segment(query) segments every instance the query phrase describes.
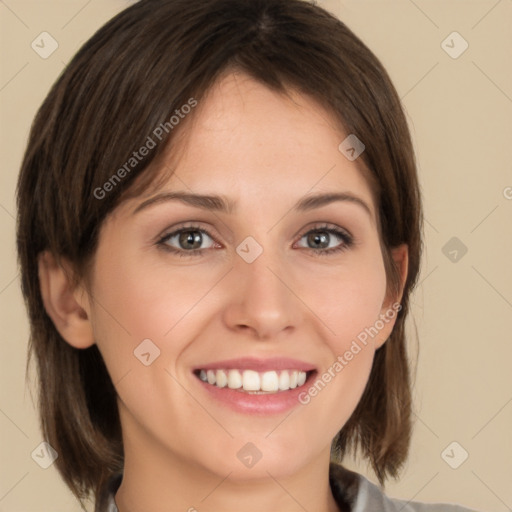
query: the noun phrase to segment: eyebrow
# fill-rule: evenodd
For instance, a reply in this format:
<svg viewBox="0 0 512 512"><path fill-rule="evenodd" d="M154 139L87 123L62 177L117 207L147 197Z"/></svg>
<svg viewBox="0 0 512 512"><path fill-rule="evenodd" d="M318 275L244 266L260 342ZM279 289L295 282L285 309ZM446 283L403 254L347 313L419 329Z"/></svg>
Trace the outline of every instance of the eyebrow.
<svg viewBox="0 0 512 512"><path fill-rule="evenodd" d="M205 210L214 211L222 213L231 214L236 211L236 202L224 196L198 194L181 191L174 191L158 194L142 202L133 212L133 215L150 206L169 201L179 201L185 204ZM325 206L334 202L343 201L358 205L364 209L371 218L372 214L370 207L363 199L349 192L340 192L336 193L327 193L303 196L291 209L297 212L304 212Z"/></svg>

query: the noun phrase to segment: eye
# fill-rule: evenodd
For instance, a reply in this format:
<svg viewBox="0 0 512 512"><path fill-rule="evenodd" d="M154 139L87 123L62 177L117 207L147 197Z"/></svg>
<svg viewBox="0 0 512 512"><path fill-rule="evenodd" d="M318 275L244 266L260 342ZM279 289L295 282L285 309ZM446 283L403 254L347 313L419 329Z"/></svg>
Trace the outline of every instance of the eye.
<svg viewBox="0 0 512 512"><path fill-rule="evenodd" d="M157 245L161 247L165 250L181 257L189 257L202 255L204 251L221 246L205 229L195 225L189 225L173 231L164 235L157 241ZM348 249L355 243L353 237L347 232L335 226L325 224L312 228L301 236L298 245L299 248L303 248L315 255L331 255ZM306 239L306 246L299 244L302 239Z"/></svg>
<svg viewBox="0 0 512 512"><path fill-rule="evenodd" d="M164 249L182 256L200 255L204 250L212 248L216 242L205 230L197 226L188 226L164 235L157 243L164 248ZM202 245L209 239L211 243L205 247Z"/></svg>
<svg viewBox="0 0 512 512"><path fill-rule="evenodd" d="M348 249L353 245L354 241L351 235L344 231L336 227L332 227L328 225L321 225L310 230L301 236L301 240L305 238L307 246L305 248L310 250L317 255L327 255L339 252Z"/></svg>

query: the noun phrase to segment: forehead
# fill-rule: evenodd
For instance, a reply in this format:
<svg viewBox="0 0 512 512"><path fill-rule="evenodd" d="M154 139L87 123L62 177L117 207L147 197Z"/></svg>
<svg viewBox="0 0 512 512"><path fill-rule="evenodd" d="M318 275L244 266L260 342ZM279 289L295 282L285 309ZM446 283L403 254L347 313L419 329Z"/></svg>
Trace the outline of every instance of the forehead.
<svg viewBox="0 0 512 512"><path fill-rule="evenodd" d="M142 195L143 199L163 190L186 190L190 192L216 194L233 197L237 203L261 199L261 191L267 192L270 201L279 198L285 203L288 196L293 200L313 192L352 191L364 199L374 212L372 192L362 161L350 161L339 151L339 145L347 136L340 122L312 98L291 90L285 95L274 91L245 74L232 72L219 79L199 103L190 119L186 119L178 140L171 144L160 162L156 181Z"/></svg>

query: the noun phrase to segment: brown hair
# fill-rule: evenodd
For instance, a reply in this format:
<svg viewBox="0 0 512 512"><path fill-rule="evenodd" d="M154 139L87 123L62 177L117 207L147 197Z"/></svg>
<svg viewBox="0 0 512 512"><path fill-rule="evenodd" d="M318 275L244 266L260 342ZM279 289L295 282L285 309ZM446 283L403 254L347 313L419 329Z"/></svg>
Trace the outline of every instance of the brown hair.
<svg viewBox="0 0 512 512"><path fill-rule="evenodd" d="M380 61L343 23L318 6L299 0L141 0L113 18L87 41L59 77L35 117L21 169L17 193L18 209L17 242L23 290L31 325L27 370L33 354L37 361L40 418L43 434L59 454L55 464L67 485L81 502L93 492L96 498L109 477L123 468L123 449L115 389L96 345L79 351L62 339L45 310L39 288L37 257L44 249L70 262L78 277L84 277L94 254L102 221L133 188L137 176L150 181L154 164L185 124L171 128L168 119L192 98L200 101L223 72L231 68L245 72L271 89L284 94L292 88L317 100L339 120L347 134L354 133L367 147L357 161L370 180L379 216L379 233L390 291L397 291L400 280L389 249L405 242L409 250L408 274L395 327L388 341L376 352L368 385L356 410L333 442L333 453L342 456L350 448L368 458L382 485L388 475L396 477L407 456L411 430L411 387L404 324L409 308L409 295L417 280L421 250L422 212L414 153L407 124L397 93ZM157 146L113 183L112 178L137 149L145 145L151 136ZM160 141L155 135L155 128L166 125ZM110 180L107 194L97 193Z"/></svg>

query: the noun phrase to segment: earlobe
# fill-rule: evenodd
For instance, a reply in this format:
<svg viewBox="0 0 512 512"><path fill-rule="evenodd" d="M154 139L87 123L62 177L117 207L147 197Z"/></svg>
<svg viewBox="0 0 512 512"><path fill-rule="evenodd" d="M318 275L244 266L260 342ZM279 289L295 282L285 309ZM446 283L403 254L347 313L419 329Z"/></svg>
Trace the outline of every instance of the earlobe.
<svg viewBox="0 0 512 512"><path fill-rule="evenodd" d="M95 343L92 326L87 309L88 305L82 300L83 294L75 288L71 278L70 266L63 262L59 263L50 252L45 251L38 256L38 267L40 288L44 306L47 312L63 339L75 348L82 349L90 347Z"/></svg>

